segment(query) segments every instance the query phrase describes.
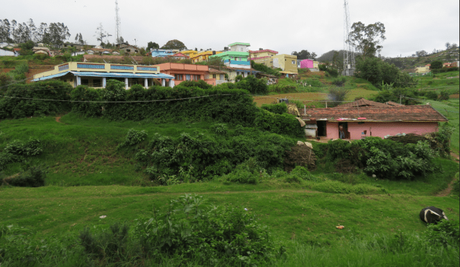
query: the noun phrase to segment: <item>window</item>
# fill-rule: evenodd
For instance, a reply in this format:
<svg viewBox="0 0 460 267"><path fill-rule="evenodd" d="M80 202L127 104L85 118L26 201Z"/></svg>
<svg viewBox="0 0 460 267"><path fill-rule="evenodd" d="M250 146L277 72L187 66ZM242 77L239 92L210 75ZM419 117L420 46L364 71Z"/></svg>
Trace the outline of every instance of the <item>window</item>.
<svg viewBox="0 0 460 267"><path fill-rule="evenodd" d="M213 74L213 78L215 79L216 78L216 74Z"/></svg>
<svg viewBox="0 0 460 267"><path fill-rule="evenodd" d="M191 80L191 75L189 74L186 75L186 80L189 81Z"/></svg>
<svg viewBox="0 0 460 267"><path fill-rule="evenodd" d="M87 79L81 79L81 85L89 85L89 80Z"/></svg>
<svg viewBox="0 0 460 267"><path fill-rule="evenodd" d="M101 79L93 79L92 83L93 81L93 87L102 87L102 83Z"/></svg>
<svg viewBox="0 0 460 267"><path fill-rule="evenodd" d="M175 77L176 80L181 81L183 80L183 75L181 74L176 74Z"/></svg>
<svg viewBox="0 0 460 267"><path fill-rule="evenodd" d="M295 65L296 64L294 59L293 61L292 59L292 64Z"/></svg>

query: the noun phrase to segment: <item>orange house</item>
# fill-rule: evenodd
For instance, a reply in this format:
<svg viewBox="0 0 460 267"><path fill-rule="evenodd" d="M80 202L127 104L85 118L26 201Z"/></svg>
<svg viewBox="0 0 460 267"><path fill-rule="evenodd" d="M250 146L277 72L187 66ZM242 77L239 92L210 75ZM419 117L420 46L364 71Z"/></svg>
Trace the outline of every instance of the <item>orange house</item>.
<svg viewBox="0 0 460 267"><path fill-rule="evenodd" d="M208 78L209 74L209 66L204 65L200 65L177 63L164 63L162 64L157 64L160 68L160 72L166 74L174 76L174 81L175 85L178 85L184 81L194 81L203 80L212 86L216 84L216 78Z"/></svg>

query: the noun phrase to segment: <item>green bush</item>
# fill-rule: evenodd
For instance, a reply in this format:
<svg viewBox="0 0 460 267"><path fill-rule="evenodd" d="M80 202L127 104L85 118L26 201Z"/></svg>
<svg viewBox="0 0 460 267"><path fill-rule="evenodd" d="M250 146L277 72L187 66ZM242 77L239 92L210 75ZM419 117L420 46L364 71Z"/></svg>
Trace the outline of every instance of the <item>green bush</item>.
<svg viewBox="0 0 460 267"><path fill-rule="evenodd" d="M351 143L343 140L328 141L327 147L326 162L334 162L339 171L344 171L357 168L362 168L365 173L369 175L374 175L380 178L392 180L397 180L401 179L412 180L417 177L424 176L428 173L433 172L435 169L433 158L437 156L437 151L433 150L427 141L419 141L415 144L410 143L406 144L396 143L395 141L384 139L377 137L369 137L362 140L358 140ZM315 152L319 152L318 157L325 155L319 150L326 150L320 146L316 145ZM349 168L341 168L346 164Z"/></svg>
<svg viewBox="0 0 460 267"><path fill-rule="evenodd" d="M37 187L44 186L45 184L46 172L39 166L33 166L22 172L17 176L9 178L4 179L4 183L5 183L12 186L25 187Z"/></svg>
<svg viewBox="0 0 460 267"><path fill-rule="evenodd" d="M29 142L24 143L18 140L14 140L6 145L4 149L0 154L0 170L4 169L8 163L21 162L26 158L35 156L40 155L43 151L40 140L38 139L29 139Z"/></svg>
<svg viewBox="0 0 460 267"><path fill-rule="evenodd" d="M229 183L252 184L258 184L261 177L264 174L265 170L260 167L257 162L255 158L251 158L246 161L236 167L233 171L226 175L222 177L223 181L227 184Z"/></svg>
<svg viewBox="0 0 460 267"><path fill-rule="evenodd" d="M248 91L252 94L260 95L264 95L268 94L269 90L266 79L262 78L263 79L259 79L252 75L250 75L245 78L238 81L236 85L237 89L238 88L244 89Z"/></svg>
<svg viewBox="0 0 460 267"><path fill-rule="evenodd" d="M102 101L101 89L97 89L91 88L87 86L79 85L75 89L71 91L71 97L73 101L72 107L72 111L81 114L86 117L100 117L102 114L103 103L91 102L92 101Z"/></svg>
<svg viewBox="0 0 460 267"><path fill-rule="evenodd" d="M438 99L438 95L437 92L433 91L429 91L425 93L425 97L432 100L436 100Z"/></svg>
<svg viewBox="0 0 460 267"><path fill-rule="evenodd" d="M140 166L145 168L145 172L152 180L159 184L170 184L199 181L227 174L233 171L235 167L251 158L255 158L259 166L270 171L277 168L283 168L285 153L293 144L294 140L275 134L266 133L256 130L249 130L239 127L233 131L227 130L225 124L216 124L211 127L211 134L204 134L197 132L191 134L183 133L177 138L155 134L147 145L137 137L141 131L130 130L124 142L120 147L127 147L127 151L134 151L134 156ZM146 140L146 136L142 136L142 140ZM134 142L129 140L139 140Z"/></svg>
<svg viewBox="0 0 460 267"><path fill-rule="evenodd" d="M340 78L336 78L332 80L332 84L337 85L335 86L342 87L346 82L346 78L344 77L338 77Z"/></svg>
<svg viewBox="0 0 460 267"><path fill-rule="evenodd" d="M129 231L129 225L116 223L110 226L110 230L99 230L99 232L94 234L91 233L88 227L87 227L79 233L80 245L84 248L84 252L91 258L102 264L118 263L121 261L126 261L129 254L127 250L129 237L128 233Z"/></svg>
<svg viewBox="0 0 460 267"><path fill-rule="evenodd" d="M135 226L133 235L139 241L141 254L146 258L178 257L186 261L193 260L194 264L205 266L250 266L267 264L279 255L266 227L260 224L257 219L242 207L236 208L209 206L205 205L202 197L186 195L171 201L167 212L155 211L155 215L151 218L139 219Z"/></svg>
<svg viewBox="0 0 460 267"><path fill-rule="evenodd" d="M281 114L276 114L269 111L265 109L259 109L259 111L254 122L255 126L260 129L268 131L279 134L284 134L299 137L304 135L303 130L298 121L293 115L285 113Z"/></svg>
<svg viewBox="0 0 460 267"><path fill-rule="evenodd" d="M43 82L37 82L29 84L14 84L9 86L5 93L5 97L0 100L0 119L9 118L21 118L33 116L53 115L69 111L71 109L70 94L72 87L67 83L59 81L45 81ZM64 101L46 101L42 99L60 100Z"/></svg>
<svg viewBox="0 0 460 267"><path fill-rule="evenodd" d="M436 246L442 246L446 247L450 246L459 247L460 245L460 227L458 221L450 220L443 220L437 224L428 224L427 229L422 236L429 245Z"/></svg>
<svg viewBox="0 0 460 267"><path fill-rule="evenodd" d="M282 102L283 103L273 104L264 104L260 107L275 114L281 114L288 113L288 109L286 103Z"/></svg>

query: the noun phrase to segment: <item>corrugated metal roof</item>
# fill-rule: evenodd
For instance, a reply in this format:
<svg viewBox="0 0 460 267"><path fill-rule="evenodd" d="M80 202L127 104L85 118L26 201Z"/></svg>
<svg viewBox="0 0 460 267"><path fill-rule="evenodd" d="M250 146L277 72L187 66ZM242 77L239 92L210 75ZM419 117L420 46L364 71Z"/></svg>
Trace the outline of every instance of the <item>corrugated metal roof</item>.
<svg viewBox="0 0 460 267"><path fill-rule="evenodd" d="M55 78L64 76L70 72L71 71L66 71L68 72L64 72L56 74L43 77L38 78L36 79L31 80L33 81L41 81Z"/></svg>

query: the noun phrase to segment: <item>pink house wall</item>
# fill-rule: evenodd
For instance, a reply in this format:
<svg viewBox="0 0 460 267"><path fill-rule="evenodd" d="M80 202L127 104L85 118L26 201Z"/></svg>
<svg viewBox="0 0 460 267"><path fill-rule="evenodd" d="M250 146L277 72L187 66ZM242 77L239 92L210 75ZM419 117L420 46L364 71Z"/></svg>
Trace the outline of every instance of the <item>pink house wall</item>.
<svg viewBox="0 0 460 267"><path fill-rule="evenodd" d="M348 122L348 131L350 135L350 139L361 139L362 136L371 136L384 138L384 136L389 135L393 136L399 133L411 133L419 135L424 135L424 134L438 131L438 122L389 122L385 123L381 122L367 122L360 124L356 122ZM339 138L338 127L338 122L327 122L327 138L331 138L335 139ZM365 130L367 134L362 134Z"/></svg>
<svg viewBox="0 0 460 267"><path fill-rule="evenodd" d="M300 68L314 68L313 60L305 59L306 60L302 60L300 63Z"/></svg>

